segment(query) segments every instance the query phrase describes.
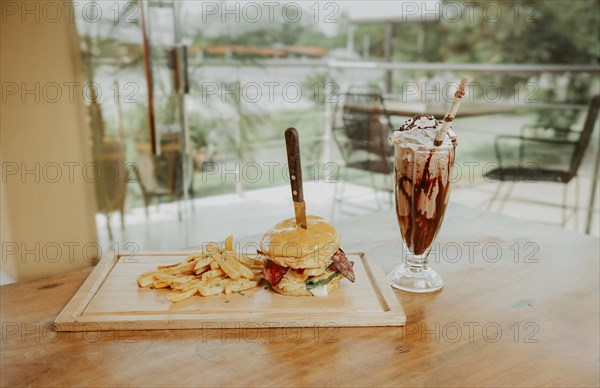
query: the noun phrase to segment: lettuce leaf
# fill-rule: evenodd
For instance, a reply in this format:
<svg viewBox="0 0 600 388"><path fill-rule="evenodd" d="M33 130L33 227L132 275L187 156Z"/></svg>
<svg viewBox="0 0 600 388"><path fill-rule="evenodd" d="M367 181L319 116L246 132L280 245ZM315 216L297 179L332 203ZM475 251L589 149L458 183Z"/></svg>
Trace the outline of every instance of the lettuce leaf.
<svg viewBox="0 0 600 388"><path fill-rule="evenodd" d="M312 280L307 280L306 283L306 289L309 290L326 285L329 283L339 275L342 273L336 272L332 274L327 278L321 279L320 279L316 281Z"/></svg>

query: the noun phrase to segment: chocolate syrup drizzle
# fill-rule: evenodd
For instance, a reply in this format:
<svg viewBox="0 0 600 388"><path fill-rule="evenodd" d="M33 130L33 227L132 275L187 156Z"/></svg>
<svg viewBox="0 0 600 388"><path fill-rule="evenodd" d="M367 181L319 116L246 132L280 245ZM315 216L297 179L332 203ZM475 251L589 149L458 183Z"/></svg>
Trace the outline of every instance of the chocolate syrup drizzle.
<svg viewBox="0 0 600 388"><path fill-rule="evenodd" d="M422 118L426 118L435 122L436 124L431 126L423 127L419 127L422 129L435 129L443 122L435 119L434 116L425 114L420 114L422 115L417 115L407 120L399 129L401 131L409 130L413 128L415 126L415 122L420 119Z"/></svg>
<svg viewBox="0 0 600 388"><path fill-rule="evenodd" d="M413 117L407 120L404 124L400 126L398 130L402 132L403 131L412 130L415 126L415 122L423 117L436 123L437 124L429 126L423 127L418 128L425 129L437 129L443 124L444 120L436 120L434 116L425 114L421 114ZM452 138L448 132L447 136L449 136L451 140L455 148L457 144L456 137ZM448 121L451 121L455 118L453 117ZM442 144L435 144L434 145L438 146ZM443 119L446 120L446 118Z"/></svg>
<svg viewBox="0 0 600 388"><path fill-rule="evenodd" d="M453 165L454 157L454 149L449 154L447 172L445 178L441 168L437 168L435 173L430 173L429 169L435 149L431 149L421 176L415 176L415 183L411 177L401 175L396 169L396 211L402 235L408 248L416 255L421 255L429 248L435 237L443 220L449 197L450 185L450 169ZM430 202L436 186L438 190L435 200L435 212L433 218L428 218L425 209L421 210L417 208L424 194ZM412 194L405 189L404 182L408 183L405 187L412 187ZM401 212L399 206L406 206L407 203L410 209L405 209Z"/></svg>

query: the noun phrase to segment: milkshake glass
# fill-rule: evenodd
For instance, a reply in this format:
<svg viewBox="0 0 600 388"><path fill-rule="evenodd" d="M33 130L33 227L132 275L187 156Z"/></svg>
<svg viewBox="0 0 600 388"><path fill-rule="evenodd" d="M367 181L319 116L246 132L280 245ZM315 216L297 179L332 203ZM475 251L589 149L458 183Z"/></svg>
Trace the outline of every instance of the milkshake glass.
<svg viewBox="0 0 600 388"><path fill-rule="evenodd" d="M394 132L391 141L395 148L395 191L396 213L406 253L404 263L390 272L387 277L393 287L412 292L430 292L443 288L443 281L440 275L428 265L427 258L434 240L443 220L449 197L451 172L454 162L456 143L447 138L440 146L434 146L433 142L438 129L443 123L428 115L419 115L407 121L399 131Z"/></svg>

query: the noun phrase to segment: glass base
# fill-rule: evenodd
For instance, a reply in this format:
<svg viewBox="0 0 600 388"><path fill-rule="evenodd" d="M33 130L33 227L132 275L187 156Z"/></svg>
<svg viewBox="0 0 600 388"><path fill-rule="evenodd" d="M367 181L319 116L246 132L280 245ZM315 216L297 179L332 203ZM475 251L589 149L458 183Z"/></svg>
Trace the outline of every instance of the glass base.
<svg viewBox="0 0 600 388"><path fill-rule="evenodd" d="M407 264L402 264L391 271L387 276L391 286L398 289L411 292L422 293L437 291L443 287L443 280L437 272L431 268L425 267L426 268L410 266Z"/></svg>

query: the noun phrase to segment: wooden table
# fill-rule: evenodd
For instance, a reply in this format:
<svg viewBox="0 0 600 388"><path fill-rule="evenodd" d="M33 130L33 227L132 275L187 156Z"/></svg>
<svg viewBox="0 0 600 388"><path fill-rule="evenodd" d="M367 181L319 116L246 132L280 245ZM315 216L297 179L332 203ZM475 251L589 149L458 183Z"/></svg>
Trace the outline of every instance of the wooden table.
<svg viewBox="0 0 600 388"><path fill-rule="evenodd" d="M399 101L387 100L384 103L386 112L390 115L395 116L411 117L420 114L430 114L439 119L443 119L449 107L439 104L433 105L421 103L404 103ZM492 104L471 103L461 105L458 117L472 117L515 112L519 108L516 106ZM383 114L384 110L380 104L346 104L343 108L357 111L366 112L373 114Z"/></svg>
<svg viewBox="0 0 600 388"><path fill-rule="evenodd" d="M438 239L440 244L432 262L446 280L445 288L438 293L419 295L396 291L409 319L404 328L296 328L280 329L254 328L132 332L124 328L120 332L54 333L51 323L88 275L88 269L49 278L0 287L2 324L1 385L66 385L219 386L259 385L414 386L537 386L599 386L599 239L463 207L451 205ZM345 250L363 250L388 270L399 262L401 247L398 227L391 211L337 223Z"/></svg>

